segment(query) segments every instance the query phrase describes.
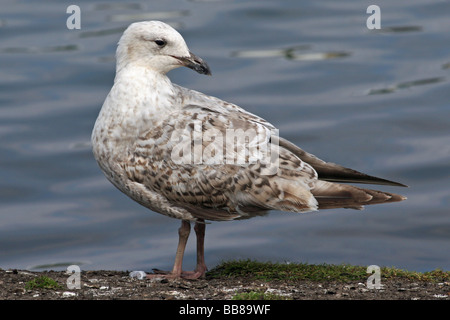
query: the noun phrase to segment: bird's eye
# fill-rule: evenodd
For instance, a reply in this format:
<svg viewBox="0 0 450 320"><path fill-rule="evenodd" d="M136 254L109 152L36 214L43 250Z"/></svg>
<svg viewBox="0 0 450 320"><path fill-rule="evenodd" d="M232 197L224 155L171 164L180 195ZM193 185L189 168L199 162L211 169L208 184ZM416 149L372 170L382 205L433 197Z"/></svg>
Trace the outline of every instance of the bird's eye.
<svg viewBox="0 0 450 320"><path fill-rule="evenodd" d="M162 48L163 47L166 45L166 41L164 40L158 39L154 41L158 46Z"/></svg>

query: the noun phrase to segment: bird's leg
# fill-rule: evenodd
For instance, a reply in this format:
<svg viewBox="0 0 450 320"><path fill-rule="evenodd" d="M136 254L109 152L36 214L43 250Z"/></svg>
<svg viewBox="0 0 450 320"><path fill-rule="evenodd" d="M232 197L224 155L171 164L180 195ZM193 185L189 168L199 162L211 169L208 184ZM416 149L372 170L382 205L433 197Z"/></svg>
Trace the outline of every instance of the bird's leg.
<svg viewBox="0 0 450 320"><path fill-rule="evenodd" d="M175 261L172 271L172 275L176 277L180 277L182 272L182 263L185 249L190 232L190 222L185 220L182 220L181 226L178 231L179 235L179 241L176 254Z"/></svg>
<svg viewBox="0 0 450 320"><path fill-rule="evenodd" d="M197 243L197 263L196 267L194 271L183 271L180 277L187 279L193 279L204 278L207 270L204 257L204 245L205 229L206 225L203 219L199 219L195 224L194 229L196 233Z"/></svg>
<svg viewBox="0 0 450 320"><path fill-rule="evenodd" d="M202 219L198 221L200 222L196 222L194 229L196 233L197 243L197 265L195 271L195 272L200 274L199 278L200 277L204 277L205 273L207 269L205 262L204 253L204 244L205 232L206 224L205 224L203 219Z"/></svg>
<svg viewBox="0 0 450 320"><path fill-rule="evenodd" d="M179 229L179 241L175 258L175 262L172 271L170 272L154 269L155 274L146 276L150 278L158 277L175 278L196 279L204 277L207 270L204 257L204 241L206 224L205 224L203 219L199 219L195 224L194 229L196 233L197 243L197 264L194 271L182 271L182 263L185 249L190 232L190 225L189 221L183 220L180 228Z"/></svg>
<svg viewBox="0 0 450 320"><path fill-rule="evenodd" d="M178 229L179 239L174 265L172 271L170 272L163 271L156 269L153 270L155 274L147 275L148 278L162 277L171 278L177 278L181 277L182 273L182 263L185 249L188 239L190 232L190 221L182 220L180 228Z"/></svg>

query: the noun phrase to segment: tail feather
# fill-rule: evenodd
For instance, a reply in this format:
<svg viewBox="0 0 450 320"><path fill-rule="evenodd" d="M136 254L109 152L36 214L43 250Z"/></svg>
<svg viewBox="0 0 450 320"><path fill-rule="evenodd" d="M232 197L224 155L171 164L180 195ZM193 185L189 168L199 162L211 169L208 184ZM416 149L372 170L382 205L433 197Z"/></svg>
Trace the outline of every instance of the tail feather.
<svg viewBox="0 0 450 320"><path fill-rule="evenodd" d="M406 197L392 193L375 190L361 188L349 185L334 183L320 180L316 182L315 188L311 190L312 193L317 200L319 205L319 209L342 208L363 209L364 205L369 205L402 201L406 199Z"/></svg>
<svg viewBox="0 0 450 320"><path fill-rule="evenodd" d="M326 162L307 152L287 140L282 138L278 138L277 141L281 147L285 148L293 153L303 161L311 165L316 171L320 179L332 182L358 183L367 184L390 185L395 186L408 187L401 183L380 178L373 176L330 162Z"/></svg>

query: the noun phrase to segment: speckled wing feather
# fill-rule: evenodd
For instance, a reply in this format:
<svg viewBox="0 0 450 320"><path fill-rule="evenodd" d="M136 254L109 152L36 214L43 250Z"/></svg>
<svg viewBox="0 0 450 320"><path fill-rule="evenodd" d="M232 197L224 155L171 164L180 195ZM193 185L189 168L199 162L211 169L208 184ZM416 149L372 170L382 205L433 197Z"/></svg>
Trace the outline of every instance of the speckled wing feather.
<svg viewBox="0 0 450 320"><path fill-rule="evenodd" d="M129 150L129 158L122 164L129 179L164 197L173 205L187 209L194 217L212 220L226 220L244 218L262 214L269 210L278 210L298 212L316 210L317 203L310 191L317 177L316 173L311 167L285 148L278 149L277 171L267 171L272 164L264 160L256 150L270 146L270 130L274 127L258 117L246 112L241 112L231 104L223 105L218 101L203 101L201 105L187 104L183 109L174 111L170 116L156 126L142 133ZM216 141L217 137L226 137L228 130L254 131L256 135L250 135L246 143L254 148L248 148L244 163L236 162L237 157L242 154L237 143L231 148L221 141ZM186 103L199 102L186 99ZM266 172L273 172L269 176Z"/></svg>
<svg viewBox="0 0 450 320"><path fill-rule="evenodd" d="M217 113L232 117L238 117L244 120L259 124L269 129L276 129L273 125L264 119L256 115L251 113L244 109L232 103L227 102L215 97L207 95L197 91L189 89L173 84L173 86L178 92L178 96L182 99L181 103L185 106L195 105L197 106L201 106L202 109L211 111Z"/></svg>
<svg viewBox="0 0 450 320"><path fill-rule="evenodd" d="M330 182L333 181L401 185L394 182L374 177L331 163L326 162L304 151L290 142L273 134L274 126L263 119L235 105L201 93L174 85L178 92L182 108L174 110L172 114L146 130L145 129L128 151L128 158L122 165L130 181L135 182L135 189L140 189L167 202L163 207L173 207L176 212L169 215L188 220L202 219L211 220L223 220L242 219L264 214L270 210L301 212L332 208L348 208L361 209L364 205L405 200L399 195ZM247 139L241 148L237 144L230 148L225 141L229 130L243 133L251 131L255 134L246 135ZM260 149L271 148L277 146L277 163L272 163L261 157ZM159 206L145 205L156 211L162 211ZM242 158L242 147L247 151L244 158ZM241 156L241 162L236 160Z"/></svg>
<svg viewBox="0 0 450 320"><path fill-rule="evenodd" d="M372 176L342 166L331 162L326 162L303 150L289 141L280 137L278 142L280 146L290 151L304 161L310 164L318 173L319 179L328 181L352 183L374 184L398 186L406 187L406 185L396 182ZM275 137L276 140L279 137Z"/></svg>

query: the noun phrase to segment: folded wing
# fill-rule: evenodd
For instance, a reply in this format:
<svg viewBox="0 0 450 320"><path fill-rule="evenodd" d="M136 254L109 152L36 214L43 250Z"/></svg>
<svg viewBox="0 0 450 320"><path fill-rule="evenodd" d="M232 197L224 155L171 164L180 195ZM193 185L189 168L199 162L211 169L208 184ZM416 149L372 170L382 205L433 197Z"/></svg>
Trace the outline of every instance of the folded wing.
<svg viewBox="0 0 450 320"><path fill-rule="evenodd" d="M302 212L331 208L349 208L360 209L365 205L405 200L404 197L392 193L360 188L335 182L365 183L404 186L403 184L371 176L336 164L323 161L275 134L274 127L266 121L232 104L195 92L179 87L182 93L184 108L175 112L157 126L144 130L129 151L129 159L122 164L130 180L138 183L151 192L159 194L173 205L189 211L194 219L221 220L242 219L264 214L270 210ZM268 161L267 154L262 154L261 150L272 152L276 150L276 162ZM230 143L229 134L233 135Z"/></svg>

